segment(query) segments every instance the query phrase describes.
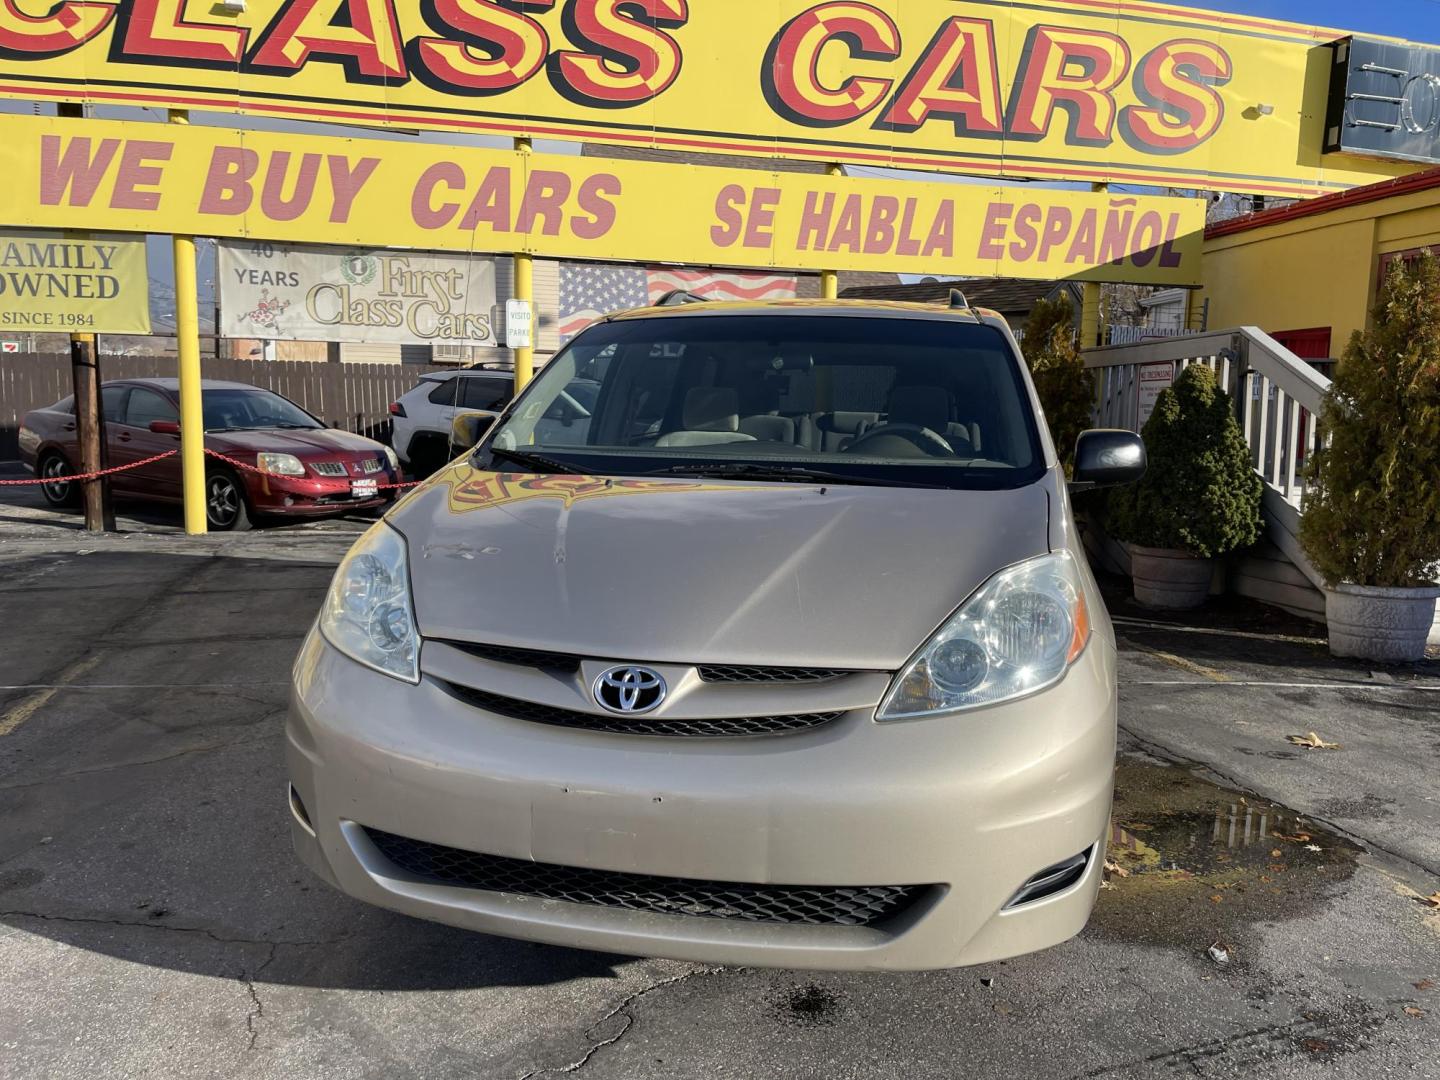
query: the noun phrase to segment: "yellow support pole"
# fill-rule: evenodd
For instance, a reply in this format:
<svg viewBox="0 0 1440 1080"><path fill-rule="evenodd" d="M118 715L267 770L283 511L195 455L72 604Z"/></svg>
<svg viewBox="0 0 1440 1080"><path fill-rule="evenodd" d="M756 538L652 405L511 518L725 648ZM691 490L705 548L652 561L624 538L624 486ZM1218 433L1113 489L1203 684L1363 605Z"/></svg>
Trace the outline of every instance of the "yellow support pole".
<svg viewBox="0 0 1440 1080"><path fill-rule="evenodd" d="M529 253L516 251L513 256L514 280L514 299L530 302L532 309L532 335L538 331L538 319L533 316L534 291L533 276L533 259ZM515 379L516 394L526 386L533 376L533 346L514 349ZM531 140L527 138L516 138L515 149L523 155L528 155L532 148Z"/></svg>
<svg viewBox="0 0 1440 1080"><path fill-rule="evenodd" d="M821 271L821 298L826 299L838 299L838 271L826 269ZM833 163L826 165L826 175L831 176L843 176L843 169L840 164Z"/></svg>
<svg viewBox="0 0 1440 1080"><path fill-rule="evenodd" d="M185 528L188 535L204 535L207 531L204 439L199 334L198 289L196 278L196 250L193 236L174 235L172 239L176 306L175 315L177 341L182 465ZM171 124L188 124L188 113L183 110L169 110L168 119Z"/></svg>
<svg viewBox="0 0 1440 1080"><path fill-rule="evenodd" d="M1079 345L1082 350L1094 347L1100 343L1101 313L1101 285L1097 282L1084 282L1082 289L1081 321L1079 336ZM1092 191L1099 193L1108 192L1108 184L1095 182L1092 186Z"/></svg>

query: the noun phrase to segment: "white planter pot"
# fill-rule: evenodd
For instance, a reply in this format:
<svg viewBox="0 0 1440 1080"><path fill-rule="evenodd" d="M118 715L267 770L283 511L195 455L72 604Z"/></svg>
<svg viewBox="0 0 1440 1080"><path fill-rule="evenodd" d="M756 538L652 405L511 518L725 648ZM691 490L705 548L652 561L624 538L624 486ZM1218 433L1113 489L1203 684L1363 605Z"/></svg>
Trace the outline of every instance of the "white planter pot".
<svg viewBox="0 0 1440 1080"><path fill-rule="evenodd" d="M1132 586L1135 599L1146 607L1177 610L1195 608L1203 604L1209 595L1214 571L1214 560L1179 550L1161 549L1130 545Z"/></svg>
<svg viewBox="0 0 1440 1080"><path fill-rule="evenodd" d="M1440 595L1440 586L1433 585L1413 588L1374 587L1342 583L1325 591L1330 651L1334 656L1393 662L1413 662L1424 658L1427 640L1435 620L1437 599Z"/></svg>

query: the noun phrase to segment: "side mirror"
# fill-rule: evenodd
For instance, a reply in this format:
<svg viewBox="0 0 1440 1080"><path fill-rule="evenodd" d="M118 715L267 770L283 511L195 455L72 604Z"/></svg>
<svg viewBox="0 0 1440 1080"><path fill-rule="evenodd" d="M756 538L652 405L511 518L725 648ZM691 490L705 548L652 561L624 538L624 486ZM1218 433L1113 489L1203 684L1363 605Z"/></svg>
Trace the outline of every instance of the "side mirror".
<svg viewBox="0 0 1440 1080"><path fill-rule="evenodd" d="M1082 432L1076 442L1073 476L1070 485L1072 491L1132 483L1139 480L1146 471L1147 459L1144 443L1138 434L1124 429L1095 429Z"/></svg>
<svg viewBox="0 0 1440 1080"><path fill-rule="evenodd" d="M458 454L474 448L486 434L497 418L490 414L472 412L459 414L452 420L450 439L452 453Z"/></svg>
<svg viewBox="0 0 1440 1080"><path fill-rule="evenodd" d="M156 434L161 434L177 436L180 435L180 426L177 421L161 420L155 420L150 422L149 427L149 431Z"/></svg>

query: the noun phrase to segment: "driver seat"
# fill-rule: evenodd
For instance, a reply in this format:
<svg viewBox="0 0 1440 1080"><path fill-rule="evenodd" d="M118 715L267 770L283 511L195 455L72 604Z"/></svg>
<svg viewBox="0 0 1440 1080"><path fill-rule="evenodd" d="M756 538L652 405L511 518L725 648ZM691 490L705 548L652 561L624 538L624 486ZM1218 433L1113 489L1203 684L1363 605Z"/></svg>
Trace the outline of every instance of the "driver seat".
<svg viewBox="0 0 1440 1080"><path fill-rule="evenodd" d="M888 413L883 423L916 425L928 429L948 441L958 456L967 456L972 452L970 436L964 425L950 424L950 394L944 387L929 385L910 385L893 388L890 396ZM878 430L883 424L871 429Z"/></svg>

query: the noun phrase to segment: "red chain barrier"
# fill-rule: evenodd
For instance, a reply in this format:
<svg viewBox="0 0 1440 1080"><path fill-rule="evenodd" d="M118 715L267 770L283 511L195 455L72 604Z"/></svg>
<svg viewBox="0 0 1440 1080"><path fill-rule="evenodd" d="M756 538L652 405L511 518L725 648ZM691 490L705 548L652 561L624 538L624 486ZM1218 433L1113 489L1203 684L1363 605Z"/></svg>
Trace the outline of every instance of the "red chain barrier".
<svg viewBox="0 0 1440 1080"><path fill-rule="evenodd" d="M12 486L66 483L88 481L137 468L178 454L180 450L170 450L163 453L128 464L83 474L65 474L61 476L0 480L0 486Z"/></svg>
<svg viewBox="0 0 1440 1080"><path fill-rule="evenodd" d="M106 476L131 470L180 454L179 449L173 449L129 464L83 474L65 474L60 476L13 479L0 479L0 486L16 486L87 482ZM218 459L238 469L262 475L272 475L254 466L227 456L207 447L204 452L208 456ZM415 487L425 482L424 480L377 484L376 491Z"/></svg>

